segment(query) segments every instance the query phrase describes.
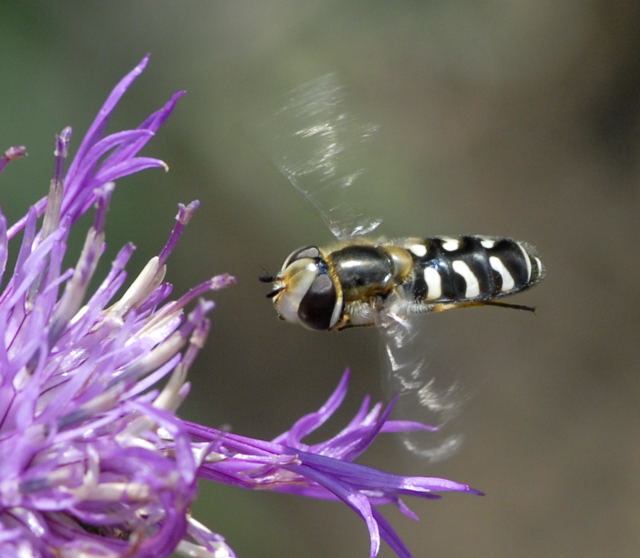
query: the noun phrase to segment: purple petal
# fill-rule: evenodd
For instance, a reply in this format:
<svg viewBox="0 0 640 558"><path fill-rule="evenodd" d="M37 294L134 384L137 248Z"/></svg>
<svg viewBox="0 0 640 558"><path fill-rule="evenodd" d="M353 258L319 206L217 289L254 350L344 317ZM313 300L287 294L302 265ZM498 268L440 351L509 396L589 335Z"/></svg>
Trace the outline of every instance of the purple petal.
<svg viewBox="0 0 640 558"><path fill-rule="evenodd" d="M350 374L350 370L346 369L337 387L324 404L316 412L310 413L297 420L290 430L272 440L277 443L283 443L291 445L295 447L299 442L303 438L324 424L333 414L342 403L346 395Z"/></svg>
<svg viewBox="0 0 640 558"><path fill-rule="evenodd" d="M133 70L128 73L114 88L108 96L105 102L98 112L98 114L90 126L77 151L74 160L69 169L67 174L66 181L69 182L74 178L78 166L83 160L86 153L99 139L107 125L109 117L122 97L130 86L144 70L149 60L150 56L146 55Z"/></svg>
<svg viewBox="0 0 640 558"><path fill-rule="evenodd" d="M0 174L9 162L15 159L27 156L26 147L24 146L14 146L8 148L0 159Z"/></svg>

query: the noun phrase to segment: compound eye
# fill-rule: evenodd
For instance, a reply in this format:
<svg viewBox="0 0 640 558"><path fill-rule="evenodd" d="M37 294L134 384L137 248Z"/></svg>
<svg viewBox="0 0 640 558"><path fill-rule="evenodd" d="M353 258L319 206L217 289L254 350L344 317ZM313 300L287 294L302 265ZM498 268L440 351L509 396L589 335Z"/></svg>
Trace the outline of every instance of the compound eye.
<svg viewBox="0 0 640 558"><path fill-rule="evenodd" d="M321 256L320 252L318 248L314 246L307 246L294 251L287 258L284 263L283 267L286 267L293 262L305 258L314 259L319 259Z"/></svg>
<svg viewBox="0 0 640 558"><path fill-rule="evenodd" d="M330 328L333 324L331 324L337 297L335 288L331 279L327 274L320 274L314 280L306 293L301 300L298 310L298 315L301 322L311 329L325 330Z"/></svg>

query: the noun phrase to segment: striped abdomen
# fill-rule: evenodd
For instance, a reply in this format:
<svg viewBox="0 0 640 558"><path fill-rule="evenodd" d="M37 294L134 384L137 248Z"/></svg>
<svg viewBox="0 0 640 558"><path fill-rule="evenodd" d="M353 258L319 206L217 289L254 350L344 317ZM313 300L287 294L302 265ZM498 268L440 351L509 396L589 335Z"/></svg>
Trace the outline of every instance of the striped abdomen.
<svg viewBox="0 0 640 558"><path fill-rule="evenodd" d="M420 242L413 241L405 247L411 252L414 259L414 272L411 279L405 287L411 289L415 302L428 304L451 303L471 301L484 301L516 293L533 285L541 279L543 274L543 267L533 248L525 243L509 239L473 235L454 238L430 238Z"/></svg>

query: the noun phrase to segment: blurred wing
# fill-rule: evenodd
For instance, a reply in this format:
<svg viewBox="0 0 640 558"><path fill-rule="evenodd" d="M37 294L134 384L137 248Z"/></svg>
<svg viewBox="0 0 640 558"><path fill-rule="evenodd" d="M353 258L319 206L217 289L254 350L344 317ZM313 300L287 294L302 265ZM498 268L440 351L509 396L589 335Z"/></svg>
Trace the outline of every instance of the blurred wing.
<svg viewBox="0 0 640 558"><path fill-rule="evenodd" d="M367 217L357 210L357 195L366 196L366 190L353 185L361 184L365 169L361 164L369 158L366 144L377 131L377 126L359 121L346 108L344 91L332 73L300 85L289 93L283 106L266 124L270 152L278 168L301 194L314 205L334 235L341 239L368 234L377 228L381 220ZM377 325L384 335L388 386L393 394L397 394L396 413L400 419L418 421L440 428L438 432L416 432L404 435L403 443L412 452L434 461L446 458L457 450L462 441L462 436L451 431L451 424L458 415L463 397L457 381L446 371L434 375L428 364L423 332L414 321L404 317L405 312L380 311ZM424 325L424 316L418 321Z"/></svg>
<svg viewBox="0 0 640 558"><path fill-rule="evenodd" d="M375 125L360 122L345 110L344 90L337 82L334 74L328 74L303 84L290 92L284 105L267 124L271 130L270 150L279 169L302 195L314 205L334 235L341 239L370 233L381 223L380 219L367 218L359 212L351 201L355 194L352 187L366 172L361 163L366 160L364 145L378 129Z"/></svg>
<svg viewBox="0 0 640 558"><path fill-rule="evenodd" d="M420 316L416 320L390 312L380 316L380 329L384 336L387 365L388 386L392 393L397 395L395 414L402 420L412 420L436 427L436 432L418 431L404 434L402 439L404 446L413 453L432 461L437 461L447 458L457 451L462 444L463 436L457 429L456 420L468 395L464 392L460 383L451 370L430 366L425 332L420 330L425 328L426 316Z"/></svg>

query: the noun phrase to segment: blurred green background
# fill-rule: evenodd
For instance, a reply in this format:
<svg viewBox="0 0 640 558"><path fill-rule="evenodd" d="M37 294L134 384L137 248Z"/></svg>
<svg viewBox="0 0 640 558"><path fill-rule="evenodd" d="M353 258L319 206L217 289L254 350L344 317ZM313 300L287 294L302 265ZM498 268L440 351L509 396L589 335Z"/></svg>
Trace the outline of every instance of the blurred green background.
<svg viewBox="0 0 640 558"><path fill-rule="evenodd" d="M340 420L345 421L366 392L382 397L380 349L375 331L350 331L332 335L305 331L278 321L256 277L277 268L294 247L331 238L316 212L275 169L258 129L283 91L327 72L335 72L348 89L355 110L382 126L365 166L371 169L361 197L363 211L384 217L383 232L389 236L479 233L510 236L535 243L549 269L543 285L513 301L537 305L536 316L492 308L426 316L432 369L453 369L476 392L459 424L467 436L462 450L447 461L431 464L407 453L392 436L375 445L362 462L399 473L452 477L487 492L485 497L450 495L439 501L410 501L423 520L418 524L390 510L390 516L416 557L633 557L640 546L639 352L638 235L640 136L640 11L636 2L461 1L148 1L4 3L0 11L0 128L3 145L27 144L30 158L11 164L2 177L1 207L13 219L46 190L52 169L52 135L66 125L75 127L75 146L111 87L147 52L154 54L149 68L128 94L112 120L112 131L134 126L179 88L189 92L146 153L167 160L172 172L150 171L122 182L112 204L108 229L109 257L128 239L139 247L132 270L161 248L179 202L199 198L202 204L171 261L168 274L178 294L214 273L230 272L239 279L236 287L218 294L211 338L192 372L193 391L182 415L257 437L273 437L324 400L347 365L354 371L350 396ZM193 514L225 537L242 557L308 556L368 556L367 529L345 506L275 494L246 492L224 486L204 485Z"/></svg>

